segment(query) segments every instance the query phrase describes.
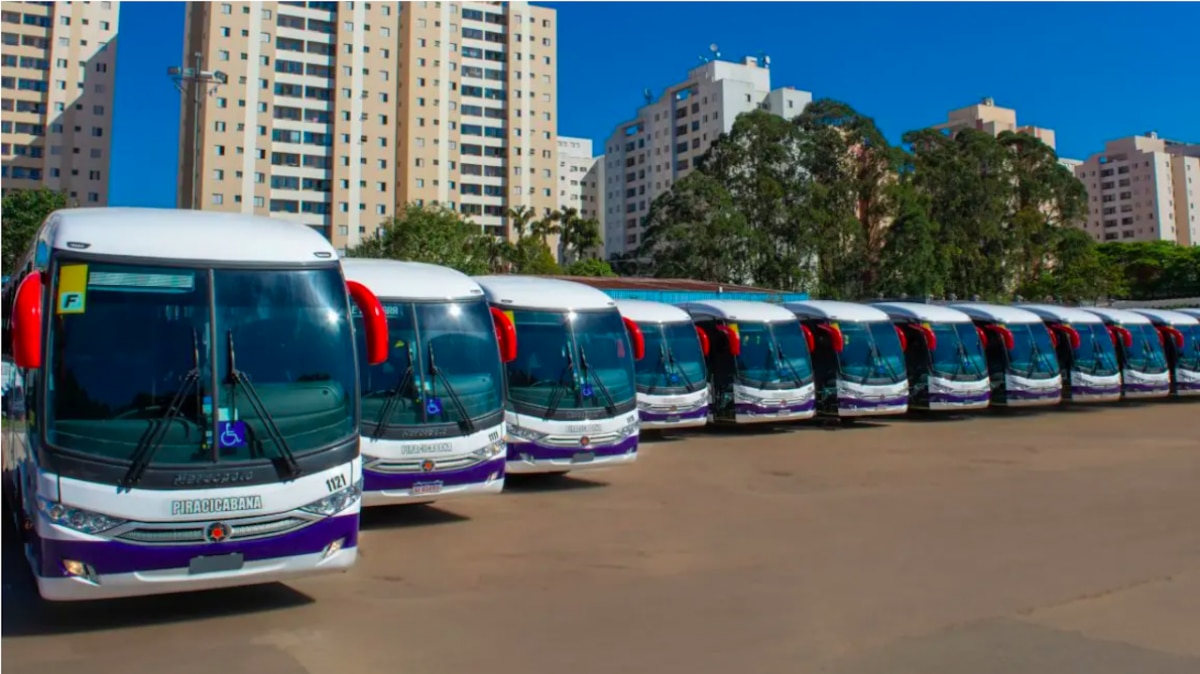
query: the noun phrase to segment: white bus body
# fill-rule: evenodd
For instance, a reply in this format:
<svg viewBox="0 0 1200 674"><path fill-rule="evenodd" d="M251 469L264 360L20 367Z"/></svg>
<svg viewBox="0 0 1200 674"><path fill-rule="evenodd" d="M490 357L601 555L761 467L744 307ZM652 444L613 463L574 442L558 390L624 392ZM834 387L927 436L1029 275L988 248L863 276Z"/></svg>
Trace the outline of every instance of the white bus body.
<svg viewBox="0 0 1200 674"><path fill-rule="evenodd" d="M905 330L908 344L905 351L908 368L909 394L909 407L940 411L960 411L986 408L990 401L990 383L982 341L971 318L962 312L944 306L918 303L894 302L871 305L887 314L895 324Z"/></svg>
<svg viewBox="0 0 1200 674"><path fill-rule="evenodd" d="M1146 399L1167 397L1171 392L1171 376L1158 331L1148 317L1135 312L1119 309L1091 307L1085 310L1100 317L1111 331L1118 353L1122 379L1122 396L1127 399Z"/></svg>
<svg viewBox="0 0 1200 674"><path fill-rule="evenodd" d="M1038 315L1051 330L1057 333L1056 351L1059 357L1060 371L1064 376L1063 397L1074 402L1107 402L1119 400L1121 396L1121 375L1115 348L1103 320L1095 314L1082 309L1040 304L1020 304L1015 306Z"/></svg>
<svg viewBox="0 0 1200 674"><path fill-rule="evenodd" d="M277 220L236 214L158 209L92 208L59 210L48 217L4 300L5 320L10 323L4 352L20 369L20 387L4 432L4 486L42 597L52 600L84 600L247 585L347 569L356 559L361 483L359 450L356 357L347 291L366 312L378 311L378 301L360 286L346 283L330 243L308 227ZM388 337L373 320L367 340L375 354Z"/></svg>
<svg viewBox="0 0 1200 674"><path fill-rule="evenodd" d="M639 429L634 378L634 359L638 336L634 328L623 320L613 300L599 290L581 284L554 279L519 276L484 276L475 278L492 306L504 313L516 328L516 359L506 364L507 473L562 473L634 462L637 456Z"/></svg>
<svg viewBox="0 0 1200 674"><path fill-rule="evenodd" d="M360 390L362 402L363 505L429 503L447 497L501 492L504 482L504 407L502 366L492 316L482 289L470 277L455 270L431 264L346 257L341 264L347 278L362 283L381 300L389 325L388 360L378 365L360 364Z"/></svg>
<svg viewBox="0 0 1200 674"><path fill-rule="evenodd" d="M1149 318L1160 333L1160 341L1166 353L1171 375L1171 391L1174 396L1187 397L1200 395L1200 317L1190 315L1184 312L1159 309L1133 309L1132 311Z"/></svg>
<svg viewBox="0 0 1200 674"><path fill-rule="evenodd" d="M992 391L992 405L1010 407L1023 407L1057 405L1062 400L1062 378L1049 330L1037 314L1015 307L982 303L952 303L949 307L967 314L984 331Z"/></svg>
<svg viewBox="0 0 1200 674"><path fill-rule="evenodd" d="M617 306L623 317L638 323L646 342L646 356L636 364L638 410L642 429L674 429L705 426L709 416L709 390L705 360L707 339L702 343L700 335L687 312L675 306L658 302L635 300L617 300Z"/></svg>

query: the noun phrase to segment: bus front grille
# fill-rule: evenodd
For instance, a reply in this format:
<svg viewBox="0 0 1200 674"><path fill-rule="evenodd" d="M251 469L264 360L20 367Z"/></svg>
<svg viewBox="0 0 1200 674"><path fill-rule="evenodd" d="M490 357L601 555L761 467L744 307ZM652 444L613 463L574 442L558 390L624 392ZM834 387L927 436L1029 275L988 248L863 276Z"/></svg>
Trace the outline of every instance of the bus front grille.
<svg viewBox="0 0 1200 674"><path fill-rule="evenodd" d="M174 522L172 523L136 523L114 535L114 539L140 545L175 545L207 542L205 532L210 522ZM290 515L278 517L226 521L231 530L227 541L244 541L293 532L310 524L314 521Z"/></svg>

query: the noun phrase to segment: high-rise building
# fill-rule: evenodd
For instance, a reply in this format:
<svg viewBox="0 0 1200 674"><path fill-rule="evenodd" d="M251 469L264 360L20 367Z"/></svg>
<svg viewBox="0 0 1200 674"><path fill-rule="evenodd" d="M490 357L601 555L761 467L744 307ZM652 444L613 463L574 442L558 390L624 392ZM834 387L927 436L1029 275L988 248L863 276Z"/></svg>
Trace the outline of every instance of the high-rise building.
<svg viewBox="0 0 1200 674"><path fill-rule="evenodd" d="M1200 144L1188 144L1162 139L1152 132L1144 135L1124 138L1108 142L1104 152L1095 154L1074 169L1076 177L1083 182L1088 194L1088 217L1085 229L1096 241L1172 241L1184 245L1200 245Z"/></svg>
<svg viewBox="0 0 1200 674"><path fill-rule="evenodd" d="M2 127L3 191L43 187L66 192L71 201L81 206L102 206L108 203L109 174L119 7L119 2L6 2L0 7L3 44Z"/></svg>
<svg viewBox="0 0 1200 674"><path fill-rule="evenodd" d="M1049 129L1032 126L1018 126L1015 110L997 106L993 98L987 97L978 104L951 111L947 114L947 122L931 127L935 129L947 130L954 133L966 128L981 130L996 136L1005 131L1025 133L1040 139L1053 150L1056 146L1055 132Z"/></svg>
<svg viewBox="0 0 1200 674"><path fill-rule="evenodd" d="M604 211L604 157L592 155L593 142L589 139L558 136L558 163L559 185L558 195L559 209L576 208L584 219L594 219L601 223Z"/></svg>
<svg viewBox="0 0 1200 674"><path fill-rule="evenodd" d="M641 242L645 217L653 200L690 172L720 134L730 132L738 114L760 109L788 118L798 116L812 99L811 93L788 87L771 89L769 60L747 57L740 63L714 59L691 70L686 80L670 87L656 100L646 91L646 105L640 108L634 118L618 125L606 143L604 197L605 255L609 257L635 251Z"/></svg>
<svg viewBox="0 0 1200 674"><path fill-rule="evenodd" d="M261 213L299 221L325 233L339 250L359 243L402 203L452 207L495 234L507 233L507 209L527 204L541 215L556 207L556 12L524 3L453 2L221 2L188 4L183 65L192 65L197 52L206 71L223 71L228 81L204 97L200 107L198 152L193 152L193 118L190 93L184 93L180 135L179 206L193 206L192 180L196 181L199 208Z"/></svg>

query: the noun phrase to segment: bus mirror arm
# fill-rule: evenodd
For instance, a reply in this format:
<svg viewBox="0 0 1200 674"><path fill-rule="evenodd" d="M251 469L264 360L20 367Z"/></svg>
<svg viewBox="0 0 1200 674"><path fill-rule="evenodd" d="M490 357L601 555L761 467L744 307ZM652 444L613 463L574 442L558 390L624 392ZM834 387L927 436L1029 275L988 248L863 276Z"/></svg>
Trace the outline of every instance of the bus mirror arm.
<svg viewBox="0 0 1200 674"><path fill-rule="evenodd" d="M372 365L379 365L387 360L389 345L388 325L385 312L378 298L364 285L358 282L348 280L346 284L351 298L362 313L366 340L367 362Z"/></svg>
<svg viewBox="0 0 1200 674"><path fill-rule="evenodd" d="M12 329L13 354L17 367L24 369L38 369L42 364L43 323L42 325L43 275L41 271L33 271L22 279L17 290L13 308Z"/></svg>
<svg viewBox="0 0 1200 674"><path fill-rule="evenodd" d="M810 355L815 351L815 338L812 332L808 326L801 324L801 326Z"/></svg>
<svg viewBox="0 0 1200 674"><path fill-rule="evenodd" d="M630 339L633 352L634 360L639 361L643 359L645 354L645 343L644 336L639 326L632 320L626 317L622 317L625 327Z"/></svg>

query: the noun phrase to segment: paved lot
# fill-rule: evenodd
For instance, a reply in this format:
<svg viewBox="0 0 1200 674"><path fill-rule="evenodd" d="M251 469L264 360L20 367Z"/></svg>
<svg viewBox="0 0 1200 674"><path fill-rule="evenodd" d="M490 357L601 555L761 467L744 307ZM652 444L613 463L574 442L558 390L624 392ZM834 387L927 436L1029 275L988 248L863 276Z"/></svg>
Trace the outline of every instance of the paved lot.
<svg viewBox="0 0 1200 674"><path fill-rule="evenodd" d="M1200 673L1200 404L1178 403L1016 415L991 414L968 420L901 420L836 430L809 428L787 433L711 432L684 440L647 443L637 465L575 479L525 480L500 497L367 514L359 565L347 575L201 595L151 598L93 605L39 606L11 546L5 545L2 662L5 673L151 672L176 673L609 674L613 672L791 674L1188 673Z"/></svg>

